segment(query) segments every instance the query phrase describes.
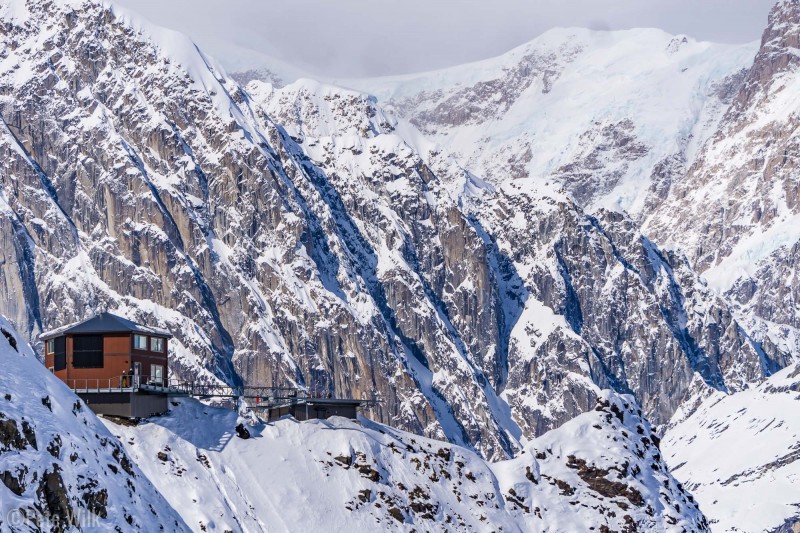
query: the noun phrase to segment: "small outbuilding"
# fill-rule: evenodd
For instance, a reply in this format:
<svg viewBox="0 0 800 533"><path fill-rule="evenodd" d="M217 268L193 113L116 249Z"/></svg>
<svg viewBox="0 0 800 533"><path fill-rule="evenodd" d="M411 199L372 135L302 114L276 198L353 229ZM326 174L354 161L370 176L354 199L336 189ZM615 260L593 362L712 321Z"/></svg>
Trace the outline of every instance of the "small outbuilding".
<svg viewBox="0 0 800 533"><path fill-rule="evenodd" d="M357 410L365 401L355 399L305 398L298 398L297 400L283 405L272 406L267 409L267 421L271 421L276 420L286 415L290 415L299 421L315 419L326 419L332 416L339 416L352 419L357 419Z"/></svg>
<svg viewBox="0 0 800 533"><path fill-rule="evenodd" d="M43 333L39 338L45 343L45 363L48 369L63 381L83 399L96 413L131 418L142 418L167 411L168 373L168 344L171 334L165 330L143 325L113 314L105 312L86 320Z"/></svg>

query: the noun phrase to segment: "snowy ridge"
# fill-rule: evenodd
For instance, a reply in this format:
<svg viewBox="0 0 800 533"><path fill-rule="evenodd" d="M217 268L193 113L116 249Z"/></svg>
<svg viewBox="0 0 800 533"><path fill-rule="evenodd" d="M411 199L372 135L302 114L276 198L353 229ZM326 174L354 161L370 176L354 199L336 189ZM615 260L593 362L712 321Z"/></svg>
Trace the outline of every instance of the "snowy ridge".
<svg viewBox="0 0 800 533"><path fill-rule="evenodd" d="M288 531L321 527L359 531L529 531L556 532L590 527L645 531L704 531L706 522L693 500L668 473L658 450L658 443L648 423L637 414L633 399L604 393L596 409L531 442L520 456L512 460L486 464L477 454L460 447L413 435L365 420L358 422L337 418L299 423L290 419L250 428L253 438L244 441L231 434L237 413L208 407L192 400L181 400L169 415L132 428L107 424L191 527L211 531Z"/></svg>
<svg viewBox="0 0 800 533"><path fill-rule="evenodd" d="M131 531L151 532L166 528L171 531L189 531L186 525L143 474L139 466L132 462L121 445L100 422L84 403L43 367L32 350L4 318L0 318L0 478L0 531L65 531L73 528L111 530L117 525Z"/></svg>

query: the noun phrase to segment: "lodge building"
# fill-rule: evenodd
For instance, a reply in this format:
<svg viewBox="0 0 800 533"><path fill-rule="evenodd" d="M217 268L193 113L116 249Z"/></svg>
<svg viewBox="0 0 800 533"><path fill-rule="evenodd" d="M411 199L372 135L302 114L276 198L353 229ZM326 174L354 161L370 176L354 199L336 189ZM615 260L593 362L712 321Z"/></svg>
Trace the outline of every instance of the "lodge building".
<svg viewBox="0 0 800 533"><path fill-rule="evenodd" d="M268 422L289 415L300 421L337 416L357 419L357 410L367 401L354 399L299 397L295 388L286 396L281 396L288 389L277 387L241 386L195 383L170 383L168 372L168 344L172 336L168 331L139 324L106 311L86 320L52 330L39 335L45 346L45 366L65 383L97 414L130 419L140 419L168 412L169 396L194 396L199 398L254 399L258 410L264 410ZM267 395L273 395L262 407L257 404Z"/></svg>
<svg viewBox="0 0 800 533"><path fill-rule="evenodd" d="M105 312L86 320L43 333L39 338L45 343L45 363L47 368L70 387L97 413L130 418L142 418L167 411L168 367L168 343L172 336L168 331L139 324L113 314Z"/></svg>

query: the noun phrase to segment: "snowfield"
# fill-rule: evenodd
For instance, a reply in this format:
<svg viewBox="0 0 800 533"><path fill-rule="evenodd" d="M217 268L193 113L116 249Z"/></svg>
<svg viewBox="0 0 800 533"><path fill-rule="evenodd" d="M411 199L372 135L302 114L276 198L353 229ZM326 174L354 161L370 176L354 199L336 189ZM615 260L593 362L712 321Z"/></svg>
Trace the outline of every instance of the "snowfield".
<svg viewBox="0 0 800 533"><path fill-rule="evenodd" d="M120 438L127 451L193 529L207 531L292 531L324 529L334 531L535 531L564 532L606 527L618 531L705 531L705 519L694 502L667 471L649 424L638 415L633 399L605 392L596 409L531 442L517 458L490 464L468 449L393 429L365 419L355 421L337 417L300 423L290 418L249 428L253 438L240 440L233 431L239 417L235 411L211 407L192 399L174 400L170 414L130 428L105 421L109 430Z"/></svg>
<svg viewBox="0 0 800 533"><path fill-rule="evenodd" d="M668 430L662 444L666 460L675 476L696 496L714 531L756 532L773 531L797 516L800 505L800 365L794 365L774 375L758 387L731 395L714 393L687 419L679 422Z"/></svg>

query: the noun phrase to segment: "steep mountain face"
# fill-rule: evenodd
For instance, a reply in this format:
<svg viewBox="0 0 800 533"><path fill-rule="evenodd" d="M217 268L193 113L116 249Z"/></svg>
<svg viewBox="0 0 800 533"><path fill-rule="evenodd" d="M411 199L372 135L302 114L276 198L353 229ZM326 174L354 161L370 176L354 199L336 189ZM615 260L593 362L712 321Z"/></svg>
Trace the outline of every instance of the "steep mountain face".
<svg viewBox="0 0 800 533"><path fill-rule="evenodd" d="M687 174L670 192L669 200L647 221L646 230L658 240L683 251L716 289L723 292L736 305L738 313L761 338L768 338L795 353L800 353L797 265L800 236L800 182L797 163L799 111L795 95L800 84L796 49L800 40L800 3L791 0L778 2L772 11L757 54L730 106Z"/></svg>
<svg viewBox="0 0 800 533"><path fill-rule="evenodd" d="M173 331L172 372L195 379L305 386L313 391L380 400L374 416L390 425L474 448L488 458L511 457L530 439L592 407L601 387L633 393L655 423L666 422L685 397L703 395L707 388L735 392L787 363L787 354L766 342L757 344L678 255L667 254L639 234L632 220L605 210L589 217L566 190L535 178L502 181L500 173L482 180L409 124L384 112L373 97L304 80L280 89L258 81L242 88L183 37L148 25L127 14L91 2L14 0L0 8L0 174L1 308L31 340L41 330L79 319L102 307ZM525 86L507 97L520 103L538 81L524 81L547 62L552 94L573 64L609 51L604 47L583 58L577 45L555 58L534 60L508 79ZM710 62L720 50L694 43L683 61ZM663 59L672 70L686 43L679 39ZM471 111L466 125L484 115Z"/></svg>
<svg viewBox="0 0 800 533"><path fill-rule="evenodd" d="M246 87L263 114L284 125L306 157L322 170L341 196L345 208L366 225L390 213L395 217L379 224L378 231L365 232L375 250L405 238L395 228L405 228L406 244L413 254L403 251L399 261L421 266L419 273L455 330L464 358L480 367L479 379L490 378L488 398L493 405L495 390L511 406L511 437L531 437L566 421L592 406L598 387L635 393L651 418L666 423L686 393L696 371L711 388L735 391L784 365L785 355L774 350L768 354L752 343L718 298L676 257L667 259L651 242L639 235L633 222L608 211L591 218L560 191L544 191L531 180L517 180L497 190L468 175L421 140L417 144L438 180L416 185L405 177L416 172L408 162L425 166L403 140L413 136L384 115L366 96L303 81L278 89L255 81ZM448 219L460 221L455 227L427 215L430 210L419 198L435 199L438 210L449 209ZM429 367L442 368L460 384L464 380L438 357L437 350L425 350ZM407 327L407 292L389 304L398 311L398 325ZM394 283L404 269L384 269L384 283ZM388 187L374 177L388 173L395 177ZM454 196L467 216L465 221L453 204ZM360 214L371 209L378 212L367 217ZM368 134L377 130L385 133L374 137Z"/></svg>
<svg viewBox="0 0 800 533"><path fill-rule="evenodd" d="M633 399L606 392L592 411L529 443L517 458L489 464L468 449L413 435L365 420L358 422L338 418L300 423L290 419L250 428L253 438L243 441L230 433L237 420L236 413L208 407L192 400L184 400L168 415L131 428L106 423L182 516L194 528L209 531L271 531L285 529L347 528L352 531L563 531L588 529L624 531L707 531L707 524L692 497L668 473L650 425L637 413ZM185 479L194 480L187 491Z"/></svg>
<svg viewBox="0 0 800 533"><path fill-rule="evenodd" d="M713 294L679 256L662 253L651 241L639 234L633 221L615 212L600 211L597 217L588 216L569 200L547 202L526 191L534 189L519 179L503 187L502 195L484 212L485 226L493 228L498 248L512 258L515 269L530 294L511 334L508 383L504 394L528 435L542 431L548 419L562 422L591 405L593 386L634 392L648 416L659 423L666 422L682 402L699 391L692 381L699 379L703 388L736 392L787 364L786 355L780 352L769 355L753 342L727 309L725 303Z"/></svg>
<svg viewBox="0 0 800 533"><path fill-rule="evenodd" d="M719 531L796 531L800 524L800 440L800 409L800 366L796 364L772 376L758 387L731 395L712 394L690 415L679 411L670 424L662 443L665 458L674 474L697 499L712 528Z"/></svg>
<svg viewBox="0 0 800 533"><path fill-rule="evenodd" d="M0 483L0 530L13 532L34 531L66 531L75 528L111 530L124 525L127 531L190 531L183 520L170 506L131 460L121 444L100 422L83 402L42 366L27 342L0 316Z"/></svg>
<svg viewBox="0 0 800 533"><path fill-rule="evenodd" d="M251 106L250 97L183 38L157 29L142 30L139 22L92 3L16 3L4 8L3 117L3 233L9 258L2 267L8 312L32 338L42 328L68 321L102 305L175 331L174 372L183 376L274 384L291 383L344 396L379 398L381 419L417 432L471 444L490 457L511 454L516 443L506 435L509 419L481 367L493 369L499 356L496 295L481 239L454 205L436 190L436 179L417 155L395 137L372 140L392 125L373 110L351 149L370 148L358 163L379 169L370 175L373 190L356 180L357 203L332 175L313 165L283 128Z"/></svg>

